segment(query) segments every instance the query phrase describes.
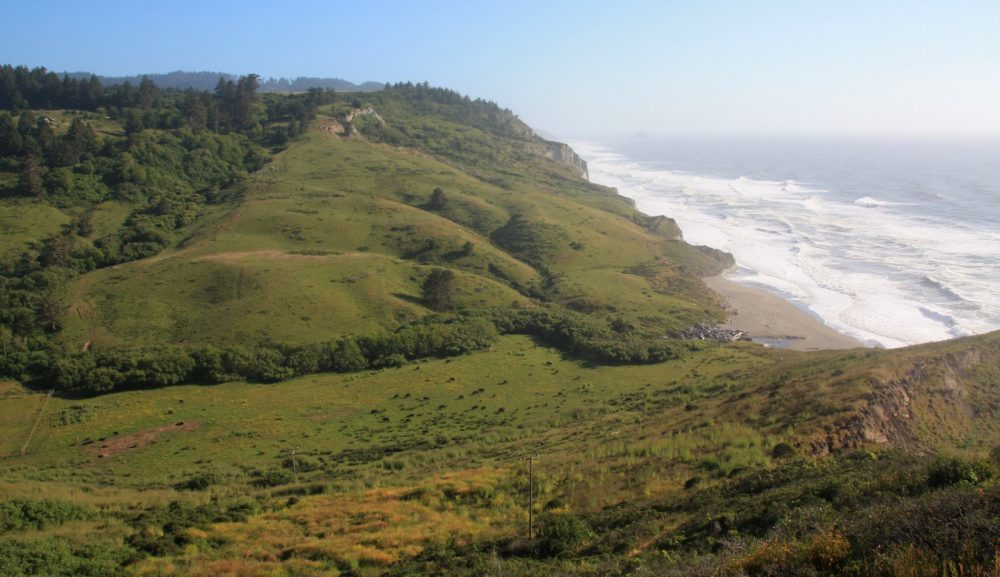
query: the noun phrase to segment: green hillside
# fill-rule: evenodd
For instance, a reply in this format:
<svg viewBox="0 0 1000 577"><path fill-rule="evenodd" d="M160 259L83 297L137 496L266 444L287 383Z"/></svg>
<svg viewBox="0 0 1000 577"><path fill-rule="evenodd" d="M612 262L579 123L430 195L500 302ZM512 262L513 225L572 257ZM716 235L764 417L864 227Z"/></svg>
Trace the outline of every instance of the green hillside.
<svg viewBox="0 0 1000 577"><path fill-rule="evenodd" d="M376 93L256 95L252 77L221 84L214 93L163 91L150 84L105 89L89 80L53 83L47 73L2 67L0 89L0 338L0 575L1000 575L997 528L1000 524L1000 333L902 349L795 353L745 342L723 343L664 338L725 315L716 296L699 280L732 264L729 256L687 244L670 218L643 215L613 190L585 181L579 161L494 104L423 85L398 85Z"/></svg>
<svg viewBox="0 0 1000 577"><path fill-rule="evenodd" d="M997 387L982 385L1000 370L997 335L897 352L828 354L818 366L802 362L810 356L746 346L710 346L681 360L636 367L594 367L568 359L523 337L504 337L490 351L359 374L305 377L273 385L181 386L79 399L10 392L0 405L6 429L4 492L12 503L83 508L83 520L52 518L35 531L14 533L19 543L69 538L67 558L94 555L83 539L89 528L102 526L105 546L135 559L129 572L170 574L342 572L424 574L427 566L448 574L477 574L484 565L496 564L512 574L591 574L596 563L611 574L627 574L639 567L686 572L700 565L778 568L820 569L819 574L839 574L854 562L857 574L899 574L927 562L940 571L950 556L984 568L983 550L942 549L930 524L914 553L910 535L885 537L894 555L879 559L863 548L879 538L863 520L881 508L949 518L958 539L987 539L996 522L999 496L991 478L996 465L981 457L1000 442L996 425ZM966 398L974 420L954 414L906 423L899 431L914 441L895 445L913 453L887 451L897 439L863 438L863 431L889 431L898 424L890 414L864 410L900 383L891 377L915 355L927 359L928 373L908 384L912 410L941 404L946 386ZM535 455L533 487L543 532L569 522L570 534L526 542L526 455ZM817 445L838 422L858 434L829 445ZM776 401L776 375L784 376L796 401ZM830 545L829 566L812 564L816 548ZM720 556L711 543L742 543L743 549ZM774 524L799 528L778 538L765 538ZM859 415L881 415L857 430L849 425ZM41 419L24 456L19 455L39 414ZM950 436L926 435L928 428L954 431ZM890 377L865 389L858 381ZM960 455L950 462L927 454ZM839 456L816 459L830 449ZM964 358L965 368L947 370Z"/></svg>
<svg viewBox="0 0 1000 577"><path fill-rule="evenodd" d="M616 315L665 335L720 313L708 293L666 294L649 281L654 274L669 274L680 267L717 267L698 252L658 232L651 232L629 218L594 207L593 202L562 197L557 190L520 185L504 189L477 179L448 164L411 150L375 145L362 137L345 138L316 130L274 157L273 162L242 188L228 215L186 239L182 247L159 254L153 262L139 261L82 276L71 306L94 312L92 316L68 321L64 335L73 343L162 342L164 336L177 341L222 343L269 339L291 342L314 341L393 328L428 312L418 305L420 282L432 265L460 271L459 307L504 306L551 302L603 317ZM444 190L446 201L438 210L428 206L433 189ZM578 180L580 188L595 196L594 187ZM266 295L267 307L253 305ZM463 254L465 243L472 243L470 254Z"/></svg>

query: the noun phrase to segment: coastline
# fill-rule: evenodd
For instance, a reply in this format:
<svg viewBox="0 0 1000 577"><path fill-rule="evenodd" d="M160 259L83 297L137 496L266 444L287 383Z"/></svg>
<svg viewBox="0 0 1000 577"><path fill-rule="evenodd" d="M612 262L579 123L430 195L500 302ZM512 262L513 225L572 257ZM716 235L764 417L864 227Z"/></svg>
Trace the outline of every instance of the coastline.
<svg viewBox="0 0 1000 577"><path fill-rule="evenodd" d="M724 137L703 139L679 137L577 140L572 144L587 162L591 181L613 187L646 215L670 215L684 233L684 241L730 252L746 276L728 276L733 282L753 278L753 285L789 301L799 310L868 347L895 348L990 332L1000 328L996 276L990 267L1000 256L1000 212L974 192L992 173L973 173L969 190L953 186L955 176L991 150L978 145L965 152L936 144L920 150L878 144L869 149L837 141L791 140L754 147L743 141ZM783 170L772 162L777 151L803 151L817 146L852 160L862 172L816 160L824 155L792 155ZM905 184L916 173L927 186L917 191ZM932 170L921 159L940 158L942 171Z"/></svg>
<svg viewBox="0 0 1000 577"><path fill-rule="evenodd" d="M708 287L721 296L734 313L724 327L743 331L755 342L789 350L806 351L859 348L865 346L862 342L838 332L784 299L763 289L742 285L721 276L715 276L702 279Z"/></svg>

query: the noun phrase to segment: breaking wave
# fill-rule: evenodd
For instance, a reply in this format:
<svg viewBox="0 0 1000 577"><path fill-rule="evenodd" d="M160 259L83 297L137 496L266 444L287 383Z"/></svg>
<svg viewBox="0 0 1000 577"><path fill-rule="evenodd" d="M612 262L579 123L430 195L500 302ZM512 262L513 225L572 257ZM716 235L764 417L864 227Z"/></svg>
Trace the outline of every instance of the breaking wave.
<svg viewBox="0 0 1000 577"><path fill-rule="evenodd" d="M591 181L617 188L620 194L633 199L640 210L649 214L664 214L676 220L689 243L706 245L733 253L738 266L735 280L771 289L802 304L828 325L860 340L889 348L986 332L1000 328L1000 282L995 271L1000 269L1000 221L993 230L934 215L935 206L912 202L893 202L870 195L848 196L827 186L796 179L767 180L741 176L734 178L660 169L654 163L638 163L604 146L577 142L574 147L588 162Z"/></svg>

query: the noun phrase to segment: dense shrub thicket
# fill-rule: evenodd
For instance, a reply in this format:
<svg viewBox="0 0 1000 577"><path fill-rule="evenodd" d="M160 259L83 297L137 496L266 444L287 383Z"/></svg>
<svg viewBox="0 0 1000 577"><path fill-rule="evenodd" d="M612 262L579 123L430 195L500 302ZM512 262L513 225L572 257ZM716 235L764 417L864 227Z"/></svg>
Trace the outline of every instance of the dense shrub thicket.
<svg viewBox="0 0 1000 577"><path fill-rule="evenodd" d="M582 360L604 364L630 364L653 363L679 358L706 345L700 342L675 341L616 333L603 322L573 312L551 308L496 309L451 315L434 316L394 331L305 345L266 343L255 346L193 346L167 345L138 348L97 349L83 352L68 352L52 347L42 350L14 349L0 359L0 372L61 390L100 393L121 389L150 388L186 383L214 384L234 380L270 383L308 374L328 372L342 373L399 366L415 359L453 357L489 348L501 334L525 334Z"/></svg>
<svg viewBox="0 0 1000 577"><path fill-rule="evenodd" d="M67 502L44 500L15 499L0 503L0 532L5 532L29 529L44 529L57 526L67 521L86 519L93 517L93 511L75 504Z"/></svg>
<svg viewBox="0 0 1000 577"><path fill-rule="evenodd" d="M302 375L321 372L348 372L374 368L397 366L413 359L456 356L488 347L496 340L497 332L489 320L473 318L410 325L394 332L301 346L291 346L274 343L263 344L255 347L165 346L130 349L105 349L67 354L51 353L43 360L44 352L24 356L25 362L36 365L22 368L8 367L11 372L42 371L42 380L60 390L101 393L119 389L160 387L187 382L212 384L241 379L257 382L270 383Z"/></svg>
<svg viewBox="0 0 1000 577"><path fill-rule="evenodd" d="M128 574L126 566L147 556L161 556L178 554L186 547L193 546L203 550L218 546L222 542L203 537L213 523L245 521L249 516L260 512L259 502L248 500L225 502L214 501L200 505L177 501L143 510L118 513L127 528L124 540L98 533L85 540L66 539L62 536L40 536L16 532L22 529L47 528L68 520L97 517L94 513L70 504L45 501L37 502L19 500L0 504L0 533L0 576L39 575L74 577L110 577Z"/></svg>
<svg viewBox="0 0 1000 577"><path fill-rule="evenodd" d="M542 515L537 538L532 543L520 538L467 545L456 543L431 548L390 568L389 575L427 574L476 575L490 572L513 576L560 575L723 575L768 576L779 575L875 577L889 575L995 575L1000 549L1000 488L992 482L995 465L983 459L919 457L887 454L876 457L858 453L837 459L791 461L777 468L747 473L718 487L654 501L630 503L584 514L563 513ZM677 518L690 519L677 527Z"/></svg>
<svg viewBox="0 0 1000 577"><path fill-rule="evenodd" d="M703 342L668 340L652 335L621 333L614 330L607 322L570 311L553 308L513 309L491 309L484 313L502 334L523 334L533 336L548 345L566 352L578 358L601 364L636 364L657 363L679 358L704 346Z"/></svg>
<svg viewBox="0 0 1000 577"><path fill-rule="evenodd" d="M114 543L108 542L89 542L82 544L71 543L66 539L58 537L33 538L29 537L0 537L0 575L20 576L25 575L44 575L50 577L115 577L127 575L125 567L133 558L133 552Z"/></svg>

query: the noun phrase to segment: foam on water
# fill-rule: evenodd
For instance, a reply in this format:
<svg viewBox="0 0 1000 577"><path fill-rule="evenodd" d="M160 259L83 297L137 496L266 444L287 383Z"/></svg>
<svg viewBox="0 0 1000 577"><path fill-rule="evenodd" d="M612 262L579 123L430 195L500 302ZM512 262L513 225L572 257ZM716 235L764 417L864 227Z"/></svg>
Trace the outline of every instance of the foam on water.
<svg viewBox="0 0 1000 577"><path fill-rule="evenodd" d="M873 198L869 196L865 196L854 201L855 205L872 208L883 206L890 206L897 203L878 200Z"/></svg>
<svg viewBox="0 0 1000 577"><path fill-rule="evenodd" d="M811 183L792 180L765 180L746 177L723 178L657 168L632 161L603 146L577 142L574 147L588 162L591 181L617 188L620 194L633 199L639 209L648 214L664 214L677 220L688 243L708 245L734 254L738 267L733 280L774 290L839 331L873 345L894 347L983 333L1000 327L1000 232L934 216L933 206L922 211L913 203L893 202L865 195L852 202Z"/></svg>

